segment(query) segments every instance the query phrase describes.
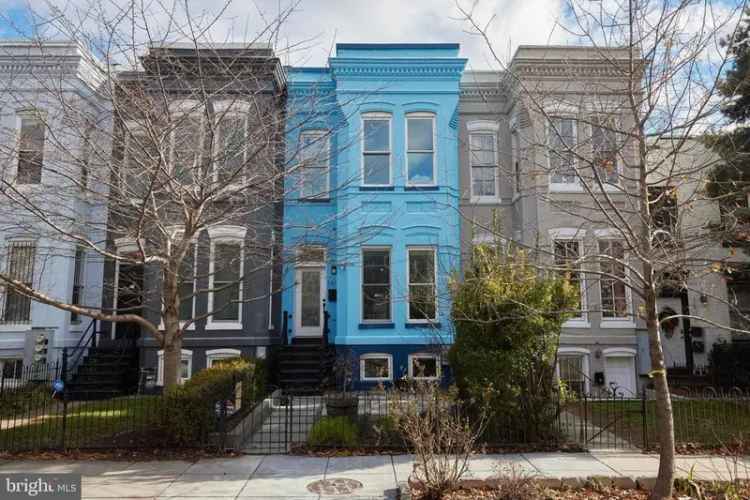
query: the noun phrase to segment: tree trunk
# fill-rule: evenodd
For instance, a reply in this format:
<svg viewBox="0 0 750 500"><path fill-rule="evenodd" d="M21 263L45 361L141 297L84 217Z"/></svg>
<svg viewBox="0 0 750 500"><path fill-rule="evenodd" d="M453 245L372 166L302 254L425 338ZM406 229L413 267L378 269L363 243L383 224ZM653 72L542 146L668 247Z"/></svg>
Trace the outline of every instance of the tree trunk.
<svg viewBox="0 0 750 500"><path fill-rule="evenodd" d="M674 427L671 398L669 390L659 330L659 323L656 302L656 295L652 288L646 295L646 317L649 339L649 348L651 360L651 375L654 385L656 409L656 425L660 450L660 464L656 483L650 498L654 500L672 498L673 490L675 459L675 448Z"/></svg>
<svg viewBox="0 0 750 500"><path fill-rule="evenodd" d="M164 350L163 365L164 377L164 388L170 388L180 383L181 363L182 333L180 326L179 315L179 306L180 300L177 274L173 272L162 273L164 306L163 311L163 322L165 327L163 348Z"/></svg>
<svg viewBox="0 0 750 500"><path fill-rule="evenodd" d="M164 374L164 387L169 388L179 384L180 376L182 339L178 336L169 344L164 346L163 366Z"/></svg>

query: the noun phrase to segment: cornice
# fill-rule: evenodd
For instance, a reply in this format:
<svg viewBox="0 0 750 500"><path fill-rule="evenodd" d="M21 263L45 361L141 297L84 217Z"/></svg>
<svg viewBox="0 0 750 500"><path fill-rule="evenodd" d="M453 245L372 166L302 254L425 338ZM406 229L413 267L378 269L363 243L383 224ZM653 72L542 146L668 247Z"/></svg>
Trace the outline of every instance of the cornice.
<svg viewBox="0 0 750 500"><path fill-rule="evenodd" d="M333 75L337 78L370 78L421 79L426 78L459 80L463 72L467 59L453 58L442 60L434 59L430 60L405 58L401 59L369 58L365 59L331 58L330 65Z"/></svg>
<svg viewBox="0 0 750 500"><path fill-rule="evenodd" d="M624 63L619 67L609 62L603 61L584 63L576 61L554 60L546 60L542 61L537 60L533 61L513 61L512 70L517 76L524 77L551 78L567 78L573 76L577 77L600 78L622 78L629 73L627 67Z"/></svg>

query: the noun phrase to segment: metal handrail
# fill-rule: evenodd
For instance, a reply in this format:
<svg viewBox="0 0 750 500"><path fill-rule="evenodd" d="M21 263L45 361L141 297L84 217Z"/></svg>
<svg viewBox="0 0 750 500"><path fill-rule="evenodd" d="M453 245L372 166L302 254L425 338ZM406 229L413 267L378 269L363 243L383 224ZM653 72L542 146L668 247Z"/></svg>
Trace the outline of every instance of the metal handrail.
<svg viewBox="0 0 750 500"><path fill-rule="evenodd" d="M89 349L96 348L97 342L98 327L97 329L98 320L92 319L88 327L84 330L75 347L69 349L73 352L70 359L67 360L66 372L65 374L67 378L71 378L84 358L85 353L87 353Z"/></svg>

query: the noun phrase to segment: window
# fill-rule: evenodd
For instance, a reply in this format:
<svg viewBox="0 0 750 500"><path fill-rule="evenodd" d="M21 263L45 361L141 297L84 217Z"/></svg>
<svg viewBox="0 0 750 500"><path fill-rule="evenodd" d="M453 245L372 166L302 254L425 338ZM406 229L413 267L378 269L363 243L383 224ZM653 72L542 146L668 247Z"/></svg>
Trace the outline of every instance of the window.
<svg viewBox="0 0 750 500"><path fill-rule="evenodd" d="M328 198L329 194L329 138L326 131L306 131L300 135L300 171L301 181L300 192L302 198Z"/></svg>
<svg viewBox="0 0 750 500"><path fill-rule="evenodd" d="M495 199L497 196L497 173L498 169L497 162L497 140L495 134L489 133L474 133L470 135L470 154L472 186L472 198L477 200L486 199Z"/></svg>
<svg viewBox="0 0 750 500"><path fill-rule="evenodd" d="M368 114L363 117L363 179L362 184L366 186L385 186L391 184L390 128L390 116L383 114Z"/></svg>
<svg viewBox="0 0 750 500"><path fill-rule="evenodd" d="M407 185L435 185L434 114L420 114L407 115Z"/></svg>
<svg viewBox="0 0 750 500"><path fill-rule="evenodd" d="M750 274L746 271L739 271L727 276L727 298L729 306L730 327L743 330L750 330L750 290Z"/></svg>
<svg viewBox="0 0 750 500"><path fill-rule="evenodd" d="M435 250L431 248L408 248L409 310L408 320L413 321L426 321L436 319L436 310L435 281L436 277L435 260Z"/></svg>
<svg viewBox="0 0 750 500"><path fill-rule="evenodd" d="M623 243L617 240L599 240L599 251L601 255L609 256L600 258L600 269L603 274L600 278L602 315L604 319L611 318L627 318L629 314L627 291L625 283L626 275L626 270L624 262L625 256L625 251Z"/></svg>
<svg viewBox="0 0 750 500"><path fill-rule="evenodd" d="M37 184L41 183L44 154L45 132L45 127L44 123L40 117L28 114L24 114L20 116L21 123L19 143L17 181L18 184Z"/></svg>
<svg viewBox="0 0 750 500"><path fill-rule="evenodd" d="M136 124L130 126L126 132L124 160L120 175L120 188L121 194L125 199L137 200L141 199L147 194L150 183L158 173L161 160L159 147L155 139L148 136L143 128Z"/></svg>
<svg viewBox="0 0 750 500"><path fill-rule="evenodd" d="M240 287L242 264L241 260L242 250L239 242L217 242L212 245L212 254L211 263L213 268L211 272L212 282L211 287L212 305L211 309L213 321L221 321L240 322Z"/></svg>
<svg viewBox="0 0 750 500"><path fill-rule="evenodd" d="M521 183L520 150L519 137L517 131L513 130L511 137L511 147L514 181L514 190L516 194L521 193Z"/></svg>
<svg viewBox="0 0 750 500"><path fill-rule="evenodd" d="M191 244L186 254L181 263L178 279L179 281L179 290L180 300L179 317L180 321L187 321L194 318L194 310L195 278L194 274L195 266L195 260L196 244Z"/></svg>
<svg viewBox="0 0 750 500"><path fill-rule="evenodd" d="M560 272L565 275L573 287L579 291L578 302L579 311L574 317L580 319L583 317L583 306L584 308L582 278L580 272L580 262L576 262L581 256L581 246L580 241L576 240L557 239L553 241L554 251L554 259L556 268L560 269Z"/></svg>
<svg viewBox="0 0 750 500"><path fill-rule="evenodd" d="M602 116L596 116L592 118L592 138L591 136L593 157L592 157L595 173L603 183L618 184L618 173L616 127L617 122L614 118Z"/></svg>
<svg viewBox="0 0 750 500"><path fill-rule="evenodd" d="M215 349L206 351L207 368L224 363L235 360L241 357L241 351L236 349Z"/></svg>
<svg viewBox="0 0 750 500"><path fill-rule="evenodd" d="M558 358L559 379L565 386L569 390L581 396L586 393L586 378L587 376L585 363L586 359L585 355L577 354L560 354Z"/></svg>
<svg viewBox="0 0 750 500"><path fill-rule="evenodd" d="M194 114L190 114L179 117L172 134L173 153L172 160L174 164L174 179L183 184L192 184L195 179L201 179L202 158L203 136L202 130L203 126L202 115Z"/></svg>
<svg viewBox="0 0 750 500"><path fill-rule="evenodd" d="M13 379L21 379L23 374L23 359L19 358L10 358L8 359L0 359L0 377L6 380Z"/></svg>
<svg viewBox="0 0 750 500"><path fill-rule="evenodd" d="M551 119L547 133L548 137L549 157L552 184L558 184L569 185L578 184L578 179L575 168L575 156L574 151L576 144L576 121L572 118L557 117Z"/></svg>
<svg viewBox="0 0 750 500"><path fill-rule="evenodd" d="M9 276L29 287L33 286L34 269L36 246L34 242L13 242L9 244L8 252L7 271ZM3 321L7 323L26 323L30 321L31 299L9 287L6 290L5 303L3 313Z"/></svg>
<svg viewBox="0 0 750 500"><path fill-rule="evenodd" d="M674 241L677 222L678 211L676 189L666 186L649 186L648 190L650 209L654 234L657 241L666 242Z"/></svg>
<svg viewBox="0 0 750 500"><path fill-rule="evenodd" d="M391 321L390 257L390 248L368 248L362 250L362 321Z"/></svg>
<svg viewBox="0 0 750 500"><path fill-rule="evenodd" d="M180 370L179 381L181 384L189 380L192 374L192 351L184 349L181 351ZM158 358L158 362L157 385L164 386L164 350L159 350L157 354Z"/></svg>
<svg viewBox="0 0 750 500"><path fill-rule="evenodd" d="M86 254L84 248L79 246L76 249L74 260L74 267L73 286L71 304L81 306L83 301L84 280L85 260ZM71 313L71 323L80 323L80 316L76 313Z"/></svg>
<svg viewBox="0 0 750 500"><path fill-rule="evenodd" d="M360 381L390 381L392 378L392 356L388 354L365 354L360 357Z"/></svg>
<svg viewBox="0 0 750 500"><path fill-rule="evenodd" d="M247 141L247 120L244 115L237 113L225 113L221 118L217 127L219 138L217 142L219 151L216 160L216 181L221 188L228 184L241 182L245 159L245 153Z"/></svg>
<svg viewBox="0 0 750 500"><path fill-rule="evenodd" d="M409 377L417 379L431 379L433 380L439 378L440 374L440 361L439 356L432 354L418 353L409 356Z"/></svg>

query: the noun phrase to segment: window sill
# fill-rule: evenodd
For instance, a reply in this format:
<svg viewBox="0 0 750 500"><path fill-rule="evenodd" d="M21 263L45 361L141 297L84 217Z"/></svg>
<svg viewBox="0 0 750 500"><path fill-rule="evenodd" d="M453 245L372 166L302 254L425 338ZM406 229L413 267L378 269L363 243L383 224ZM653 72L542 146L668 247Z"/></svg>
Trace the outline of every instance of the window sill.
<svg viewBox="0 0 750 500"><path fill-rule="evenodd" d="M471 197L470 202L471 204L480 205L492 205L501 204L502 200L498 197Z"/></svg>
<svg viewBox="0 0 750 500"><path fill-rule="evenodd" d="M362 382L370 382L374 383L387 382L392 382L392 378L367 378L361 377L360 380Z"/></svg>
<svg viewBox="0 0 750 500"><path fill-rule="evenodd" d="M242 323L234 322L228 322L224 323L220 322L208 322L205 327L206 330L242 330Z"/></svg>
<svg viewBox="0 0 750 500"><path fill-rule="evenodd" d="M570 319L565 322L562 326L564 328L590 328L591 326L590 322L586 320L582 319Z"/></svg>
<svg viewBox="0 0 750 500"><path fill-rule="evenodd" d="M304 203L328 203L332 200L328 197L324 197L326 198L319 197L321 198L298 198L297 202Z"/></svg>
<svg viewBox="0 0 750 500"><path fill-rule="evenodd" d="M412 186L408 185L403 189L406 191L439 191L440 187L436 185L413 186Z"/></svg>
<svg viewBox="0 0 750 500"><path fill-rule="evenodd" d="M366 329L394 329L396 325L392 322L385 322L381 323L359 323L359 330Z"/></svg>
<svg viewBox="0 0 750 500"><path fill-rule="evenodd" d="M549 183L549 192L560 193L584 193L584 187L577 183L572 183L568 184L564 183Z"/></svg>
<svg viewBox="0 0 750 500"><path fill-rule="evenodd" d="M26 324L18 323L4 323L0 325L0 331L4 332L21 331L31 331L31 323Z"/></svg>
<svg viewBox="0 0 750 500"><path fill-rule="evenodd" d="M604 329L627 328L634 328L636 327L635 323L631 320L627 319L602 319L600 322L600 328Z"/></svg>
<svg viewBox="0 0 750 500"><path fill-rule="evenodd" d="M433 321L410 321L405 323L405 328L409 329L414 328L424 328L428 327L433 328L441 328L441 323Z"/></svg>
<svg viewBox="0 0 750 500"><path fill-rule="evenodd" d="M359 191L394 191L394 186L359 186Z"/></svg>

